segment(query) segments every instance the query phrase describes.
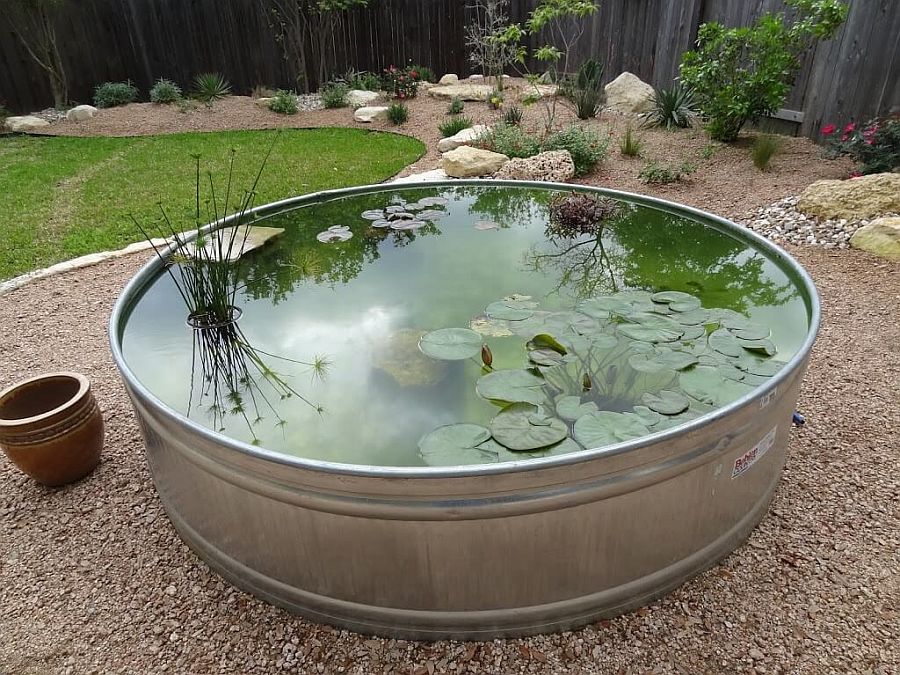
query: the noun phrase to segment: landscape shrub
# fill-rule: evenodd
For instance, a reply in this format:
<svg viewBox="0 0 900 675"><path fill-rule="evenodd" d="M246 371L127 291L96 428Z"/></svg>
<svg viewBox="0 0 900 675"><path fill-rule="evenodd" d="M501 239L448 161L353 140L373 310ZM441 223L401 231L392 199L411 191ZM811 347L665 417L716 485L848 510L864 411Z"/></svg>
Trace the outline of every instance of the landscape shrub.
<svg viewBox="0 0 900 675"><path fill-rule="evenodd" d="M582 176L590 172L596 164L606 157L609 145L609 137L573 125L565 129L552 133L545 138L542 144L542 151L557 150L568 150L572 157L575 167L575 176Z"/></svg>
<svg viewBox="0 0 900 675"><path fill-rule="evenodd" d="M387 115L389 120L395 125L401 125L407 122L409 117L409 110L406 104L394 102L388 108Z"/></svg>
<svg viewBox="0 0 900 675"><path fill-rule="evenodd" d="M381 84L390 97L403 100L417 97L418 90L418 72L412 68L400 69L392 65L384 71Z"/></svg>
<svg viewBox="0 0 900 675"><path fill-rule="evenodd" d="M644 127L663 127L669 130L691 127L697 116L693 94L690 89L680 84L675 84L671 89L656 89L652 98L652 109L640 115Z"/></svg>
<svg viewBox="0 0 900 675"><path fill-rule="evenodd" d="M182 92L179 86L170 80L163 78L159 78L149 92L150 96L150 101L157 104L168 104L173 103L182 98Z"/></svg>
<svg viewBox="0 0 900 675"><path fill-rule="evenodd" d="M479 147L506 155L511 158L525 158L538 154L541 150L540 140L532 134L518 126L501 123L480 135L476 142Z"/></svg>
<svg viewBox="0 0 900 675"><path fill-rule="evenodd" d="M686 176L695 172L696 168L692 163L685 161L679 165L669 164L662 164L655 162L648 163L639 173L638 176L644 183L661 185L680 181Z"/></svg>
<svg viewBox="0 0 900 675"><path fill-rule="evenodd" d="M578 118L584 120L595 117L599 114L606 99L605 90L602 84L604 66L595 59L591 58L583 62L574 77L565 81L560 88L560 93L571 102Z"/></svg>
<svg viewBox="0 0 900 675"><path fill-rule="evenodd" d="M458 96L452 98L447 111L447 115L458 115L462 113L464 109L464 103L462 99Z"/></svg>
<svg viewBox="0 0 900 675"><path fill-rule="evenodd" d="M437 82L436 76L433 70L427 66L417 65L411 65L408 69L412 78L418 82Z"/></svg>
<svg viewBox="0 0 900 675"><path fill-rule="evenodd" d="M129 81L125 82L106 82L96 87L94 95L94 105L99 108L109 108L128 104L137 100L139 93L136 87Z"/></svg>
<svg viewBox="0 0 900 675"><path fill-rule="evenodd" d="M503 92L498 89L494 89L491 93L488 99L488 103L490 108L496 110L498 110L502 107L504 100Z"/></svg>
<svg viewBox="0 0 900 675"><path fill-rule="evenodd" d="M251 97L256 99L263 98L272 98L277 94L277 90L275 90L267 86L263 85L255 85L251 92Z"/></svg>
<svg viewBox="0 0 900 675"><path fill-rule="evenodd" d="M777 153L780 148L780 139L776 136L769 134L763 134L756 137L751 150L751 154L754 165L761 171L768 171L772 159Z"/></svg>
<svg viewBox="0 0 900 675"><path fill-rule="evenodd" d="M456 115L449 118L449 119L439 124L439 131L444 138L453 136L464 129L472 127L472 121L467 116Z"/></svg>
<svg viewBox="0 0 900 675"><path fill-rule="evenodd" d="M680 70L681 82L693 91L700 109L707 121L707 131L712 139L728 142L734 141L745 123L776 112L786 98L800 64L799 57L816 40L832 37L847 17L848 5L836 0L786 0L788 6L796 9L797 17L793 23L786 24L783 14L765 13L750 27L728 28L716 22L708 22L700 26L695 49L683 55Z"/></svg>
<svg viewBox="0 0 900 675"><path fill-rule="evenodd" d="M325 108L339 108L349 106L348 100L349 88L344 82L330 82L323 86L319 92L322 103Z"/></svg>
<svg viewBox="0 0 900 675"><path fill-rule="evenodd" d="M193 94L195 98L209 105L215 101L223 99L231 94L231 85L225 77L218 73L202 73L196 76L193 83Z"/></svg>
<svg viewBox="0 0 900 675"><path fill-rule="evenodd" d="M341 76L334 79L347 85L349 89L354 90L379 91L381 88L381 78L376 74L369 71L358 71L350 69Z"/></svg>
<svg viewBox="0 0 900 675"><path fill-rule="evenodd" d="M900 170L900 117L894 117L875 119L861 125L852 122L843 127L839 134L836 126L831 124L822 128L822 133L827 139L831 148L831 156L848 155L859 165L859 173L864 174L887 172Z"/></svg>
<svg viewBox="0 0 900 675"><path fill-rule="evenodd" d="M280 114L293 115L298 112L298 102L296 92L287 90L279 90L269 103L268 107L272 111Z"/></svg>
<svg viewBox="0 0 900 675"><path fill-rule="evenodd" d="M630 157L638 157L641 155L643 143L635 134L631 126L629 125L626 130L626 132L620 142L620 151L623 156Z"/></svg>
<svg viewBox="0 0 900 675"><path fill-rule="evenodd" d="M524 115L522 108L514 105L506 109L503 115L503 123L510 126L516 126L520 125L523 119Z"/></svg>

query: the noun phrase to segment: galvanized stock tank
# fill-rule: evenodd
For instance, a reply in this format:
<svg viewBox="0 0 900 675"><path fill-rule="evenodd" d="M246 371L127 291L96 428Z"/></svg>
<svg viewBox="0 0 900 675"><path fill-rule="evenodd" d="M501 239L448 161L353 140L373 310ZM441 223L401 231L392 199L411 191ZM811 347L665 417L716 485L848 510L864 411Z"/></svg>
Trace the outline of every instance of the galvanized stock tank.
<svg viewBox="0 0 900 675"><path fill-rule="evenodd" d="M821 315L815 288L805 271L783 251L745 229L703 212L629 194L630 199L700 217L761 251L792 279L805 303L809 328L801 347L774 377L741 399L676 428L625 443L566 455L489 465L448 467L389 467L331 463L292 457L240 442L206 428L161 402L135 375L123 356L121 340L126 313L143 287L160 271L161 263L154 259L132 280L115 306L110 325L111 346L145 439L148 462L163 505L180 536L211 567L241 589L314 620L365 633L420 639L487 639L568 629L644 605L717 562L741 544L766 512L784 466L794 409ZM338 190L280 203L301 204L342 194Z"/></svg>

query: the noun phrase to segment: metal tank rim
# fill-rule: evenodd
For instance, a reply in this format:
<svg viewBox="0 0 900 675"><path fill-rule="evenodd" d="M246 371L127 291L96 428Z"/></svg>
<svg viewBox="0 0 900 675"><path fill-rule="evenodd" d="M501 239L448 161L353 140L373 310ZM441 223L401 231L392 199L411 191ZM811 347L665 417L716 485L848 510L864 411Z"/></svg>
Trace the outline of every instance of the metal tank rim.
<svg viewBox="0 0 900 675"><path fill-rule="evenodd" d="M329 474L378 478L431 479L471 477L535 471L585 462L632 451L700 429L713 421L726 417L755 399L777 389L809 356L821 323L821 306L813 280L803 267L786 251L760 235L729 220L687 205L636 193L576 184L533 181L496 180L476 179L394 184L379 184L320 191L257 206L244 215L260 219L292 207L362 194L426 188L491 187L533 188L560 191L581 191L602 195L693 217L741 240L764 253L792 279L804 293L809 315L809 326L805 340L789 361L767 382L727 405L673 428L621 443L557 456L481 465L462 465L450 467L396 467L341 463L307 459L283 454L234 439L203 426L165 404L144 386L127 365L121 349L121 324L135 298L162 268L163 262L156 256L142 267L125 286L116 301L109 319L108 332L113 359L127 386L157 413L188 428L191 432L236 452L257 459L294 468ZM204 226L203 232L228 225L239 216L235 214ZM174 243L161 253L169 254L177 247ZM194 231L186 239L191 240L197 235Z"/></svg>

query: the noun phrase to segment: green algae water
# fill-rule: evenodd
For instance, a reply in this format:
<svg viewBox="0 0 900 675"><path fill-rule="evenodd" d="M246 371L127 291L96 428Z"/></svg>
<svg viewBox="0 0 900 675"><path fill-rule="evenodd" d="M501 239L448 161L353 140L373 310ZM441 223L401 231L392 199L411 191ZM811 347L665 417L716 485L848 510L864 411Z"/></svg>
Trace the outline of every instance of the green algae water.
<svg viewBox="0 0 900 675"><path fill-rule="evenodd" d="M559 236L550 231L549 203L559 190L485 184L476 186L398 187L309 202L257 220L254 224L285 229L281 236L245 256L235 303L242 315L226 338L241 348L225 350L186 323L186 309L170 276L162 270L130 306L122 332L123 357L139 381L165 404L198 423L237 439L286 455L340 463L387 466L454 465L512 461L599 447L672 428L734 400L760 386L797 352L807 334L809 317L799 286L774 261L741 240L678 210L620 201L618 212L597 235ZM328 369L317 374L307 364L321 357Z"/></svg>

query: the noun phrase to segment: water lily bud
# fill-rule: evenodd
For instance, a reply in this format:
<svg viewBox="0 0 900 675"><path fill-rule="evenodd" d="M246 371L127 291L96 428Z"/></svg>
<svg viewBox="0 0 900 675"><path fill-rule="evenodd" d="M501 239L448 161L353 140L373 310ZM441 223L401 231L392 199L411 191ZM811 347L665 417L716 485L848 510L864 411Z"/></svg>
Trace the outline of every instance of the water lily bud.
<svg viewBox="0 0 900 675"><path fill-rule="evenodd" d="M492 365L493 358L492 353L488 345L484 344L481 350L481 355L484 365L490 368Z"/></svg>
<svg viewBox="0 0 900 675"><path fill-rule="evenodd" d="M584 373L582 381L583 389L585 392L590 391L592 386L592 382L590 376L586 373Z"/></svg>

